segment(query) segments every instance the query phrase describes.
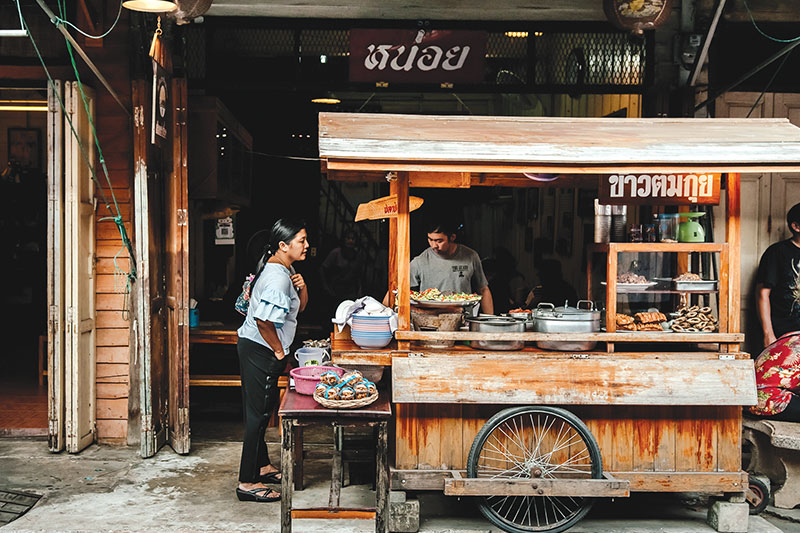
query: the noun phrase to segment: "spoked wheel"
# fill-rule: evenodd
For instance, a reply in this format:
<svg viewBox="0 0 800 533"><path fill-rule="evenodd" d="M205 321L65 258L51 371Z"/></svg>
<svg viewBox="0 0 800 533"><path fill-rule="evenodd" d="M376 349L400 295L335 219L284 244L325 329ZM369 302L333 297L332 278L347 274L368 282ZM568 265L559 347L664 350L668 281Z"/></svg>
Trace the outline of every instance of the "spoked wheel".
<svg viewBox="0 0 800 533"><path fill-rule="evenodd" d="M582 421L569 411L550 406L525 406L503 410L490 419L476 436L468 457L467 476L473 478L511 479L518 480L538 478L602 478L602 462L599 448L591 433ZM492 524L510 533L545 532L556 533L567 530L587 514L593 502L592 498L560 496L488 496L481 498L480 510Z"/></svg>

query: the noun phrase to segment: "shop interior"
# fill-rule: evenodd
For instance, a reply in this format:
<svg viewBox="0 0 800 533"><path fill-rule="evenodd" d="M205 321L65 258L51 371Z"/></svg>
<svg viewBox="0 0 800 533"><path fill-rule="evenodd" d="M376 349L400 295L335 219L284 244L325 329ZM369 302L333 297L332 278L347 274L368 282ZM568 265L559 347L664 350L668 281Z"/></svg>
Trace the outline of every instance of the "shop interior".
<svg viewBox="0 0 800 533"><path fill-rule="evenodd" d="M0 254L3 258L1 272L0 304L5 309L2 330L5 346L0 356L0 436L7 434L30 436L45 435L47 426L46 324L47 278L47 181L46 176L47 132L46 125L47 95L45 90L37 88L0 88L0 206Z"/></svg>

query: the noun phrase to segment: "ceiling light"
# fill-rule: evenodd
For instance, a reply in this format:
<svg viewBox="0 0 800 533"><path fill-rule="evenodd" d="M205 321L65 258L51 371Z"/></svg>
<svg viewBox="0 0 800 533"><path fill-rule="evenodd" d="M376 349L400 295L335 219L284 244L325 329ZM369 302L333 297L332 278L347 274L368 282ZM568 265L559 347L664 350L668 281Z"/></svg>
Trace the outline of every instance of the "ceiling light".
<svg viewBox="0 0 800 533"><path fill-rule="evenodd" d="M176 3L168 0L127 0L122 3L122 6L130 10L142 12L157 13L171 12L177 10L178 7Z"/></svg>
<svg viewBox="0 0 800 533"><path fill-rule="evenodd" d="M48 109L46 100L0 100L0 111L47 111Z"/></svg>
<svg viewBox="0 0 800 533"><path fill-rule="evenodd" d="M524 31L506 31L504 36L511 38L527 38L528 36L528 32Z"/></svg>
<svg viewBox="0 0 800 533"><path fill-rule="evenodd" d="M322 98L315 98L311 100L312 103L319 104L332 104L330 105L342 103L341 102L341 100L337 98L333 97L324 97Z"/></svg>

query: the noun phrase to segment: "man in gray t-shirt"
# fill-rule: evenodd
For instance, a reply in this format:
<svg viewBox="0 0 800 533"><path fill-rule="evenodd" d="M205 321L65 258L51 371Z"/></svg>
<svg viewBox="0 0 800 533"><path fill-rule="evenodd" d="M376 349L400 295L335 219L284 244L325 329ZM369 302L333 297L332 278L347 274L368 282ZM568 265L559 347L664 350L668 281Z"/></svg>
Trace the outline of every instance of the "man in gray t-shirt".
<svg viewBox="0 0 800 533"><path fill-rule="evenodd" d="M492 296L478 255L474 250L455 242L455 232L444 224L434 224L429 228L428 237L429 248L410 262L410 283L412 290L425 290L431 288L436 288L443 292L454 292L477 293L481 295L481 312L491 314L494 310Z"/></svg>

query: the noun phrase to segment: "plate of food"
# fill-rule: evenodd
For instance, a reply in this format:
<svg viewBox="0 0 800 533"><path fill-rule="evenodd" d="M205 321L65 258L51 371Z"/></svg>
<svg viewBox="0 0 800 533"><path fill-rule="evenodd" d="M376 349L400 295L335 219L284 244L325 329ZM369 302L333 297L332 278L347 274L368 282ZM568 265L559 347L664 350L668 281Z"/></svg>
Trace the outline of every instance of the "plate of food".
<svg viewBox="0 0 800 533"><path fill-rule="evenodd" d="M435 288L431 288L424 291L411 291L411 303L423 307L451 307L456 306L467 307L481 301L482 296L472 293L442 292Z"/></svg>
<svg viewBox="0 0 800 533"><path fill-rule="evenodd" d="M690 272L686 272L672 279L673 288L676 290L697 291L713 291L717 289L718 285L718 280L705 280L700 275Z"/></svg>
<svg viewBox="0 0 800 533"><path fill-rule="evenodd" d="M636 292L649 289L658 283L655 281L649 281L642 283L621 283L618 281L616 285L618 293L631 292ZM600 283L605 286L607 282L603 282Z"/></svg>
<svg viewBox="0 0 800 533"><path fill-rule="evenodd" d="M632 316L621 313L615 315L616 328L618 332L638 332L642 331L657 332L672 332L665 325L667 322L667 317L661 312L654 310L655 311L640 312L636 313Z"/></svg>

